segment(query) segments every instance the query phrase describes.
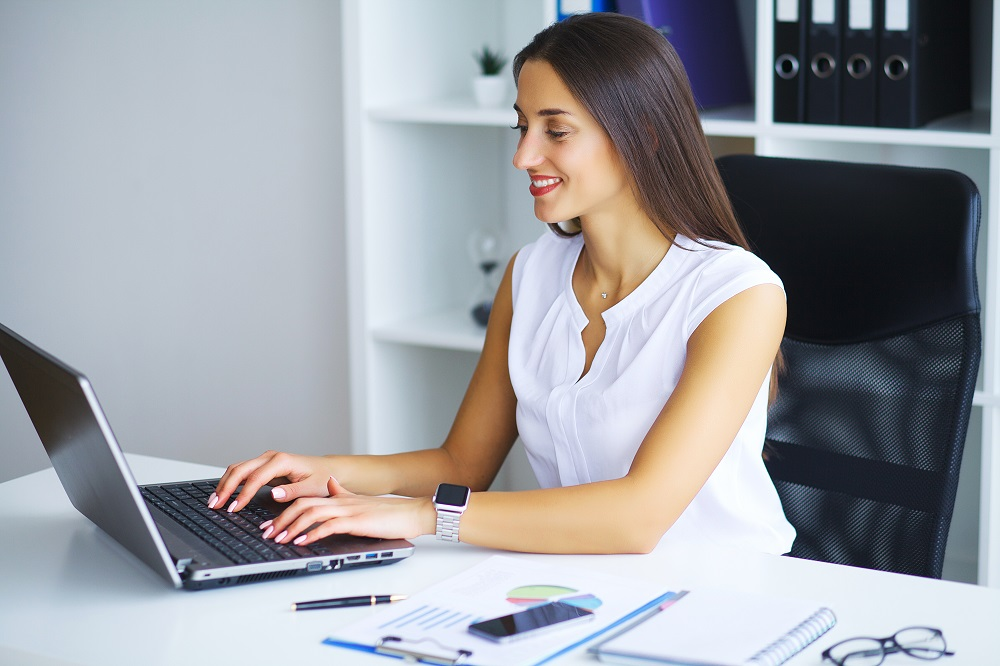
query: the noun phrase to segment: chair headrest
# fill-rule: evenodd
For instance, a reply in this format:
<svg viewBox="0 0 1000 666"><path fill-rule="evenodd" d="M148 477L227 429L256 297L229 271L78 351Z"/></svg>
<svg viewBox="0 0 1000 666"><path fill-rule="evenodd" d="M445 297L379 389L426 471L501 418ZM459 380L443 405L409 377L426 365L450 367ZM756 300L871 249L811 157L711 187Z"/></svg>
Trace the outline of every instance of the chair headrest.
<svg viewBox="0 0 1000 666"><path fill-rule="evenodd" d="M980 213L980 196L976 186L966 175L950 170L740 155L722 157L716 161L738 218L753 249L784 281L788 301L787 337L814 342L846 342L882 338L931 323L979 311L975 259Z"/></svg>

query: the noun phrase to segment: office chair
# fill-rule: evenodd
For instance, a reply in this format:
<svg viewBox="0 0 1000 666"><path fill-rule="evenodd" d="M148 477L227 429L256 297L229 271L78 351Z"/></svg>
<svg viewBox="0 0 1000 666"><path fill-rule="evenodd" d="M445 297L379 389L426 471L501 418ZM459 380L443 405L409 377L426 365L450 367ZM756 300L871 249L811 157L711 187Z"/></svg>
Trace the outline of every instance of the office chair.
<svg viewBox="0 0 1000 666"><path fill-rule="evenodd" d="M981 338L975 260L981 197L969 177L946 170L737 155L716 160L737 215L753 249L779 276L785 285L788 311L777 397L770 407L765 449L766 462L788 518L798 532L789 555L861 567L940 578L980 358Z"/></svg>

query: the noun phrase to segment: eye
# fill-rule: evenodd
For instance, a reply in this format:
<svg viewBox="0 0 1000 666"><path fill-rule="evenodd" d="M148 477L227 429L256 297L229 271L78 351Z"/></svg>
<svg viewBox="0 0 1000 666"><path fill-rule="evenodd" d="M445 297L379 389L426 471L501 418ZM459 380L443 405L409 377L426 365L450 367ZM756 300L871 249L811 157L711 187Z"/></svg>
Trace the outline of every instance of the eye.
<svg viewBox="0 0 1000 666"><path fill-rule="evenodd" d="M518 131L521 135L525 134L527 130L527 125L523 124L518 124L516 125L511 127L510 129Z"/></svg>
<svg viewBox="0 0 1000 666"><path fill-rule="evenodd" d="M565 131L551 130L547 130L547 134L557 140L562 138L566 136L569 132Z"/></svg>

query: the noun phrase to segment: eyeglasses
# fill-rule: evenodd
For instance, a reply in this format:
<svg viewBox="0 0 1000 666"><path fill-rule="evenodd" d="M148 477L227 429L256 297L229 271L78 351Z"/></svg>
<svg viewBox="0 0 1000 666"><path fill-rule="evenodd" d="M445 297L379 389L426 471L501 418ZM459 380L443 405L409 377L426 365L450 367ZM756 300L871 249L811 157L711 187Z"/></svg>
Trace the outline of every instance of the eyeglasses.
<svg viewBox="0 0 1000 666"><path fill-rule="evenodd" d="M845 640L830 647L822 653L822 659L831 661L838 666L880 666L887 655L901 652L912 657L925 660L933 660L945 656L951 656L955 653L947 651L944 637L940 630L927 627L907 627L886 638L859 637Z"/></svg>

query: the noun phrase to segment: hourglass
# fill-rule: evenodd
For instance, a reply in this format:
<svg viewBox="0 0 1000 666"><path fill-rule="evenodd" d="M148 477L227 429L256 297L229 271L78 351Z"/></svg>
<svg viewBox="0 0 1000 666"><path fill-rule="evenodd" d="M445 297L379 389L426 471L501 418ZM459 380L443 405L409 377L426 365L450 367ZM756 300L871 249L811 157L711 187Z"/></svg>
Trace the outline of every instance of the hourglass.
<svg viewBox="0 0 1000 666"><path fill-rule="evenodd" d="M481 326L486 326L489 318L495 292L498 286L495 282L495 276L501 257L501 234L497 230L484 227L474 231L469 240L469 253L474 263L480 272L480 279L472 301L471 315L474 321Z"/></svg>

